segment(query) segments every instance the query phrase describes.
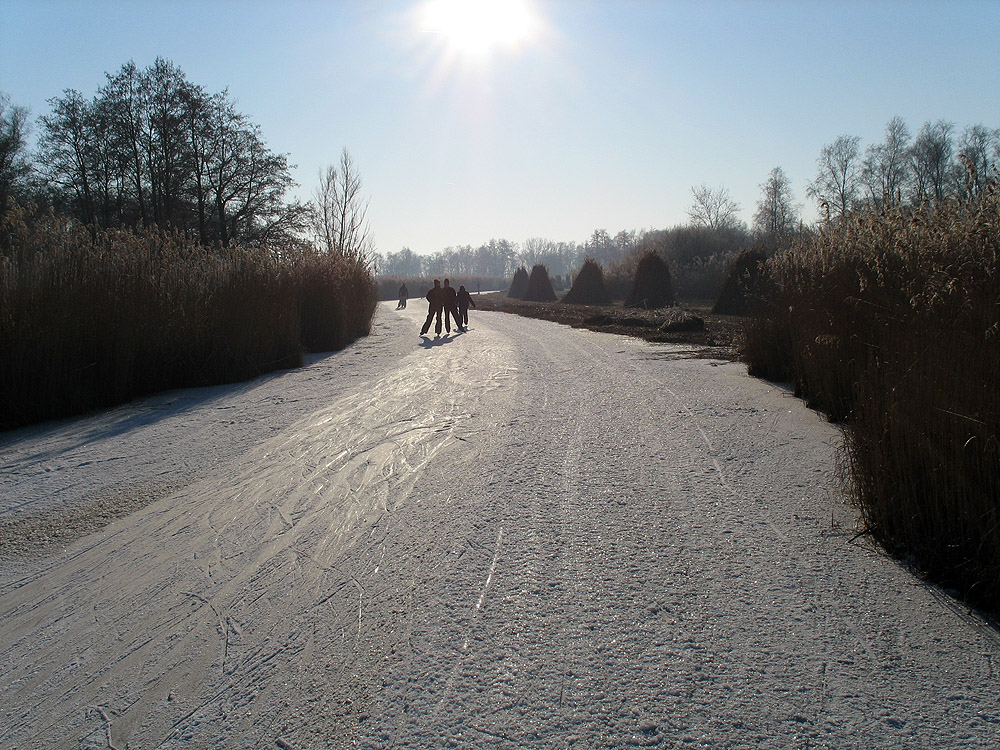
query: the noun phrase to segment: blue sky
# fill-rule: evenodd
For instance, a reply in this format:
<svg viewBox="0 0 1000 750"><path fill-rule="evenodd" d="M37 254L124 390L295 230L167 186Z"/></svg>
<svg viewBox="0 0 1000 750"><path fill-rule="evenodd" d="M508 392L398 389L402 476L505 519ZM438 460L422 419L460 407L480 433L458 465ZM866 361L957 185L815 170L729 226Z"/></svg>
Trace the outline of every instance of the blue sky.
<svg viewBox="0 0 1000 750"><path fill-rule="evenodd" d="M312 194L321 168L335 163L345 146L361 173L370 202L368 217L381 253L408 247L420 254L501 237L518 242L534 236L559 241L583 241L595 230L663 228L686 222L692 186L726 187L742 207L741 217L749 223L769 170L783 167L808 220L816 209L804 193L821 148L842 134L861 136L863 146L878 141L889 118L903 116L913 134L928 119L1000 128L1000 2L821 2L602 0L533 0L538 32L518 46L471 58L450 54L420 20L421 0L190 1L0 0L0 90L36 115L49 111L45 100L74 87L88 97L128 59L144 67L161 55L210 92L228 88L240 109L260 125L272 150L289 154L303 199Z"/></svg>

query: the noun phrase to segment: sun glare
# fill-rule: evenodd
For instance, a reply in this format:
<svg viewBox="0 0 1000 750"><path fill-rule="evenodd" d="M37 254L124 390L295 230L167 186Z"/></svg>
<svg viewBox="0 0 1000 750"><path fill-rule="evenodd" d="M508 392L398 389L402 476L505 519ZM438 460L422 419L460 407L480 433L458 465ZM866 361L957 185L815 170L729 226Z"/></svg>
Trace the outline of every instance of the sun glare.
<svg viewBox="0 0 1000 750"><path fill-rule="evenodd" d="M422 11L422 25L425 31L440 35L442 40L453 52L466 56L487 56L500 49L515 48L528 41L537 33L539 22L537 14L528 0L428 0Z"/></svg>

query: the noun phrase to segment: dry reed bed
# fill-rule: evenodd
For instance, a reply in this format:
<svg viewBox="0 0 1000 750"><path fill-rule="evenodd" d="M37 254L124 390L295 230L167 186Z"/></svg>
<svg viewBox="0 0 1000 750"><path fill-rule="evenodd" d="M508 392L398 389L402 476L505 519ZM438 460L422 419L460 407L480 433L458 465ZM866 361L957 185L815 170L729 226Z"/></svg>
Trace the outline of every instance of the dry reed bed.
<svg viewBox="0 0 1000 750"><path fill-rule="evenodd" d="M951 203L862 216L828 227L767 262L765 289L745 330L744 353L751 374L793 382L799 394L846 425L846 462L854 495L867 529L893 553L906 558L933 579L960 592L967 600L994 612L1000 611L1000 257L1000 195L993 190L976 203Z"/></svg>
<svg viewBox="0 0 1000 750"><path fill-rule="evenodd" d="M369 331L376 303L374 284L364 264L316 253L309 248L206 249L173 232L96 231L54 216L31 220L15 208L5 219L0 267L0 428L8 428L112 405L158 390L245 380L267 371L301 365L304 348L314 351L336 350Z"/></svg>

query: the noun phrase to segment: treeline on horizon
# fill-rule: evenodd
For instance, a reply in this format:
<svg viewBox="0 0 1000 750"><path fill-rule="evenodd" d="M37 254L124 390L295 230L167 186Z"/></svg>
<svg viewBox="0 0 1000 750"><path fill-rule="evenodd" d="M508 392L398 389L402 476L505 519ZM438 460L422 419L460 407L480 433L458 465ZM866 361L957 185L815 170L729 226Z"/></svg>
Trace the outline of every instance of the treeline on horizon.
<svg viewBox="0 0 1000 750"><path fill-rule="evenodd" d="M676 227L664 230L622 231L612 237L604 230L596 230L587 241L580 243L555 243L534 239L519 244L504 240L492 240L477 248L454 248L428 256L422 256L405 249L394 255L397 261L387 263L385 255L375 258L381 299L394 299L400 282L415 283L426 293L433 278L462 278L470 289L480 288L486 290L506 288L517 269L544 265L557 289L568 289L585 260L590 259L601 264L610 290L621 300L627 292L639 258L650 249L669 260L675 289L681 298L707 300L716 297L735 258L741 250L755 244L753 236L742 227L713 228L697 225Z"/></svg>
<svg viewBox="0 0 1000 750"><path fill-rule="evenodd" d="M771 255L801 236L813 234L821 224L860 211L873 211L980 196L1000 163L1000 131L980 124L967 126L959 133L952 123L942 120L924 123L914 137L903 119L895 116L886 125L883 140L863 148L860 137L844 135L820 149L816 175L805 187L805 196L815 201L821 216L817 226L805 225L789 179L781 167L776 167L765 177L749 228L739 217L740 207L725 188L693 187L688 224L664 229L607 231L598 228L583 242L531 238L519 243L501 237L478 245L452 246L424 256L407 249L375 255L376 274L399 278L424 279L454 275L511 279L517 269L543 264L551 276L572 279L588 257L598 262L609 279L630 277L639 258L650 249L668 261L678 296L685 299L716 299L738 253L752 246Z"/></svg>
<svg viewBox="0 0 1000 750"><path fill-rule="evenodd" d="M369 332L377 301L360 177L345 149L337 165L328 167L311 203L284 200L292 182L287 156L271 152L258 127L236 109L227 92L210 94L186 79L180 68L161 58L143 71L128 62L90 99L71 89L48 101L52 111L40 117L37 150L28 149L28 112L0 94L0 430L110 406L159 390L245 380L267 371L301 365L305 352L332 351Z"/></svg>

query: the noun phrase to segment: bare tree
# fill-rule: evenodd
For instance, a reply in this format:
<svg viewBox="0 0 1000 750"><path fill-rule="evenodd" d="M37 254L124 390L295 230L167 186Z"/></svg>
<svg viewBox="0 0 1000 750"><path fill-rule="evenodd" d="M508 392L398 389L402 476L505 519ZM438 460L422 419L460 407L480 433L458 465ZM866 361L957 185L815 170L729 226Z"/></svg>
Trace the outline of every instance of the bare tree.
<svg viewBox="0 0 1000 750"><path fill-rule="evenodd" d="M202 148L204 162L203 173L207 183L208 200L213 204L214 221L209 227L209 235L222 245L267 243L280 235L291 236L302 227L302 208L296 204L284 204L281 197L292 184L286 155L275 154L267 148L260 133L260 128L237 111L224 95L213 100L209 113L210 122L205 133L207 139Z"/></svg>
<svg viewBox="0 0 1000 750"><path fill-rule="evenodd" d="M996 158L1000 151L1000 130L991 130L980 124L967 127L961 136L958 155L965 173L961 183L966 197L974 199L980 197L990 181L996 179L997 162Z"/></svg>
<svg viewBox="0 0 1000 750"><path fill-rule="evenodd" d="M54 111L40 118L42 132L39 141L39 154L43 178L49 185L55 203L67 205L85 223L90 224L95 218L95 196L92 184L95 174L96 152L94 134L94 105L86 100L78 91L71 89L65 91L63 97L48 100Z"/></svg>
<svg viewBox="0 0 1000 750"><path fill-rule="evenodd" d="M860 137L841 135L830 145L824 146L817 161L818 171L815 180L808 185L807 193L817 201L831 219L841 218L854 209L858 202L860 189Z"/></svg>
<svg viewBox="0 0 1000 750"><path fill-rule="evenodd" d="M477 248L475 252L478 272L485 275L502 276L509 276L513 275L518 249L517 244L502 238L498 240L493 239Z"/></svg>
<svg viewBox="0 0 1000 750"><path fill-rule="evenodd" d="M762 194L758 202L753 223L753 233L764 241L777 242L791 234L798 220L798 210L794 204L790 181L781 167L775 167L761 186Z"/></svg>
<svg viewBox="0 0 1000 750"><path fill-rule="evenodd" d="M636 247L638 236L636 230L621 230L614 236L614 241L619 250L619 253L623 256Z"/></svg>
<svg viewBox="0 0 1000 750"><path fill-rule="evenodd" d="M547 259L556 244L550 240L538 237L532 237L524 240L520 245L520 250L517 256L520 264L530 268L539 263L544 264L548 266Z"/></svg>
<svg viewBox="0 0 1000 750"><path fill-rule="evenodd" d="M513 265L529 267L539 264L544 265L549 273L554 276L567 274L576 269L578 256L575 245L541 238L530 238L521 243L521 248L516 257L516 264L511 264L509 273L513 273ZM609 239L607 231L602 234L595 233L601 243L607 243ZM609 241L615 244L621 243L624 233L620 233L614 238ZM602 245L610 252L608 245Z"/></svg>
<svg viewBox="0 0 1000 750"><path fill-rule="evenodd" d="M395 253L390 252L385 255L380 264L379 273L392 276L419 276L422 272L422 263L421 256L415 253L409 247L404 247L399 251Z"/></svg>
<svg viewBox="0 0 1000 750"><path fill-rule="evenodd" d="M0 93L0 214L2 214L9 198L18 196L27 190L28 182L32 169L27 153L28 119L29 114L27 108L12 105L7 94Z"/></svg>
<svg viewBox="0 0 1000 750"><path fill-rule="evenodd" d="M104 226L155 225L174 227L197 235L203 244L280 244L300 236L305 228L306 208L297 202L284 203L284 195L293 184L287 155L273 153L264 142L259 127L237 111L226 92L210 96L202 88L187 81L182 71L170 61L158 57L152 66L142 71L131 61L108 79L91 103L72 90L51 101L53 113L41 118L40 166L56 205L69 208L76 217L87 223L95 221Z"/></svg>
<svg viewBox="0 0 1000 750"><path fill-rule="evenodd" d="M116 155L118 166L118 189L119 223L152 223L152 217L149 208L149 180L141 143L143 135L147 130L147 114L142 94L144 74L138 69L134 61L129 61L114 75L106 74L108 82L98 93L107 126L111 149Z"/></svg>
<svg viewBox="0 0 1000 750"><path fill-rule="evenodd" d="M106 74L107 82L98 92L93 104L94 119L89 135L96 153L91 182L99 207L98 221L105 226L138 223L186 227L191 213L191 177L194 164L185 126L192 103L190 92L194 89L178 66L159 56L149 68L140 71L131 60L114 75Z"/></svg>
<svg viewBox="0 0 1000 750"><path fill-rule="evenodd" d="M899 205L910 176L909 144L910 133L903 119L897 116L892 118L886 126L884 140L867 148L861 168L861 179L868 193L869 201L873 208L878 209Z"/></svg>
<svg viewBox="0 0 1000 750"><path fill-rule="evenodd" d="M593 258L604 267L606 268L616 261L620 259L621 255L620 251L614 240L605 229L596 229L592 234L588 241L584 244L584 250L587 256Z"/></svg>
<svg viewBox="0 0 1000 750"><path fill-rule="evenodd" d="M687 212L692 224L714 230L733 228L738 228L743 225L738 216L740 205L732 198L727 189L722 186L713 189L701 184L698 188L692 187L691 191L694 198L694 202Z"/></svg>
<svg viewBox="0 0 1000 750"><path fill-rule="evenodd" d="M953 123L940 120L934 124L928 122L923 125L910 150L910 156L913 173L912 198L915 203L921 203L929 201L940 201L952 195L954 191L956 171L953 161L953 145L952 141Z"/></svg>
<svg viewBox="0 0 1000 750"><path fill-rule="evenodd" d="M361 191L362 183L360 175L345 147L338 166L329 165L320 175L320 184L314 194L312 225L317 242L329 253L343 256L355 261L370 264L374 251L374 244L367 218L368 200L363 197Z"/></svg>

